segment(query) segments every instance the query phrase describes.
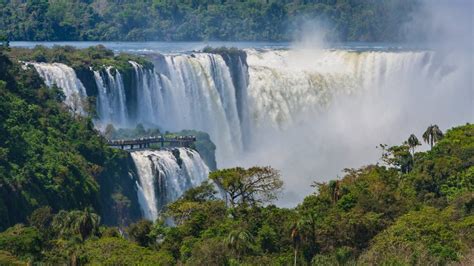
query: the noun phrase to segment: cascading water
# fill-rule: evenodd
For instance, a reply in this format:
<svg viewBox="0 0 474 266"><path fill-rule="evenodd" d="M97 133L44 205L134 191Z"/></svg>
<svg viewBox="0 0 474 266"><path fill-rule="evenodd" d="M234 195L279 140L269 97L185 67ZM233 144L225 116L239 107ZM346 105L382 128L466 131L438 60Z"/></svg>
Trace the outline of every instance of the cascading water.
<svg viewBox="0 0 474 266"><path fill-rule="evenodd" d="M64 64L58 63L44 63L28 62L27 65L32 65L43 79L45 81L46 85L50 87L54 85L62 89L66 98L65 101L66 105L70 107L74 111L78 113L84 113L83 103L82 102L85 98L87 96L85 87L83 85L77 77L74 70L70 67Z"/></svg>
<svg viewBox="0 0 474 266"><path fill-rule="evenodd" d="M263 123L272 123L276 126L291 125L294 119L302 113L316 113L325 110L335 97L340 94L344 95L359 94L369 90L375 93L389 82L396 82L399 78L409 77L412 73L417 72L421 75L427 75L432 63L433 54L429 52L378 52L370 51L362 52L339 50L324 50L309 55L290 50L275 50L265 51L247 50L247 60L249 67L249 97L252 104L251 116L257 126Z"/></svg>
<svg viewBox="0 0 474 266"><path fill-rule="evenodd" d="M193 56L182 55L165 57L169 75L164 87L164 103L169 104L172 111L166 114L168 118L162 123L163 127L172 130L177 130L190 128L207 132L217 145L217 157L221 160L230 154L240 152L242 145L241 129L237 109L235 91L228 68L221 56L209 54L197 54Z"/></svg>
<svg viewBox="0 0 474 266"><path fill-rule="evenodd" d="M103 125L110 124L114 124L115 126L124 127L128 126L128 115L124 85L121 73L115 69L108 67L102 72L94 71L94 76L98 90L97 97L97 112L99 117L98 122Z"/></svg>
<svg viewBox="0 0 474 266"><path fill-rule="evenodd" d="M121 73L110 68L94 73L98 89L98 124L104 125L109 123L119 127L133 127L139 123L151 127L158 127L163 131L178 131L184 129L193 129L207 132L217 147L216 156L218 167L241 165L271 165L287 174L308 178L314 175L315 169L328 179L345 165L361 165L362 161L342 161L340 154L347 153L347 146L341 138L358 129L365 128L373 130L359 134L366 136L377 132L380 136L388 124L399 124L402 116L398 96L403 98L403 105L412 108L430 92L415 97L405 96L414 92L412 81L416 81L423 88L439 87L454 68L445 65L434 52L422 51L360 51L338 50L299 51L291 50L259 50L247 49L243 56L233 57L218 54L204 53L161 55L147 55L155 65L153 70L130 61L134 73L126 73L134 80L125 84ZM154 175L151 166L141 171L142 182L143 202L163 202L156 191L143 185L148 183ZM370 160L374 159L373 142L369 151L367 146L350 149L370 155ZM156 217L158 203L145 210L146 217ZM295 190L302 191L298 186L308 188L311 180L291 183ZM307 162L308 158L317 158L319 154L329 155L325 160L320 158L317 165ZM390 110L399 110L387 115L385 104L393 104ZM339 136L338 141L333 141L332 136ZM341 99L352 99L346 102L341 103ZM362 143L359 138L352 143ZM379 113L382 117L371 117ZM350 158L361 158L353 154ZM329 154L336 151L334 158ZM440 95L446 92L436 90ZM372 107L381 109L374 112ZM336 142L339 146L328 145ZM141 158L142 162L152 162ZM334 161L342 162L335 166Z"/></svg>
<svg viewBox="0 0 474 266"><path fill-rule="evenodd" d="M129 125L140 123L153 127L159 127L163 130L176 131L187 129L206 131L217 145L217 157L222 162L230 158L229 155L241 153L243 145L243 125L248 125L247 121L241 121L241 117L248 120L247 110L243 111L244 116L239 116L236 88L234 86L229 68L221 56L212 54L199 53L192 55L173 55L162 57L154 62L157 67L161 64L161 71L154 71L143 67L135 62L129 62L133 66L136 83L137 101L135 110L127 110L135 117L132 121L128 121ZM246 81L242 83L246 85Z"/></svg>
<svg viewBox="0 0 474 266"><path fill-rule="evenodd" d="M233 57L224 55L205 53L148 56L155 64L155 69L148 69L133 61L128 62L133 66L133 81L128 89L131 93L127 94L122 74L111 66L99 71L93 71L97 87L97 108L98 118L95 123L101 128L110 123L116 127L133 127L139 123L152 127L158 127L164 131L177 131L185 129L193 129L207 132L217 146L216 155L218 165L226 166L241 154L255 136L256 129L265 125L269 125L276 128L288 127L297 122L295 119L302 113L317 113L326 109L337 95L359 94L370 89L375 93L386 84L396 82L414 72L427 76L437 76L437 68L433 67L433 53L421 51L417 52L407 51L373 51L321 50L310 55L291 50L257 50L249 49L244 52L245 57ZM85 95L85 90L72 69L62 64L32 63L48 84L56 84L64 89L69 104L73 104L71 99L74 94ZM126 98L135 95L136 99Z"/></svg>
<svg viewBox="0 0 474 266"><path fill-rule="evenodd" d="M136 151L131 153L139 175L138 196L144 217L150 220L155 220L158 216L159 212L166 204L174 201L180 197L187 189L197 186L207 179L209 173L209 169L196 151L186 148L175 148L171 150L152 150Z"/></svg>

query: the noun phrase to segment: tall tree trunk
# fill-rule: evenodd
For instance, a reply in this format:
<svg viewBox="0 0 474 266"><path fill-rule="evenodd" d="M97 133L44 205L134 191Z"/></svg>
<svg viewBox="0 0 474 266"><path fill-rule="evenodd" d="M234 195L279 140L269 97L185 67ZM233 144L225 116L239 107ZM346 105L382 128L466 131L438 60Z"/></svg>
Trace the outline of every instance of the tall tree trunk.
<svg viewBox="0 0 474 266"><path fill-rule="evenodd" d="M294 266L298 265L297 264L297 247L295 247L294 254Z"/></svg>

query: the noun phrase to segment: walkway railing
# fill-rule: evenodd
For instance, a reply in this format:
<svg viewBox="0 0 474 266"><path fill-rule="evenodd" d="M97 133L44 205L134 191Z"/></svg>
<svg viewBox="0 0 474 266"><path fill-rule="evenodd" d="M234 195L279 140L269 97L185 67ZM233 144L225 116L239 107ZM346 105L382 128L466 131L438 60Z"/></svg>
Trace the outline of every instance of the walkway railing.
<svg viewBox="0 0 474 266"><path fill-rule="evenodd" d="M120 148L124 150L128 149L132 150L137 149L149 148L152 144L160 144L161 149L166 146L173 147L190 147L196 140L196 136L178 136L170 138L171 137L157 136L149 137L134 139L112 140L108 140L108 145L112 147Z"/></svg>

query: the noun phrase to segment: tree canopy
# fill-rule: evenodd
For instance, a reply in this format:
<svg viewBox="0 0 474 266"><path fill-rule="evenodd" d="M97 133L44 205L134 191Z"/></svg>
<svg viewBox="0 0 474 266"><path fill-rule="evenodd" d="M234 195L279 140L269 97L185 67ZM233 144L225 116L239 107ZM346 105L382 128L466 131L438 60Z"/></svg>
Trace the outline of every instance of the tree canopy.
<svg viewBox="0 0 474 266"><path fill-rule="evenodd" d="M191 41L202 40L251 41L286 41L294 38L294 33L305 28L300 26L312 21L319 25L326 24L327 31L332 38L343 41L388 41L401 40L403 33L404 23L410 19L411 13L417 6L417 1L395 0L374 1L330 0L248 0L244 1L224 0L177 0L113 1L103 0L79 1L49 0L31 0L27 1L0 1L0 32L6 34L10 40L20 41L99 40L103 41L110 40L142 41L159 40Z"/></svg>
<svg viewBox="0 0 474 266"><path fill-rule="evenodd" d="M240 204L245 205L253 205L270 202L276 198L277 194L282 187L283 183L280 178L279 172L270 167L254 167L247 169L237 167L235 168L218 170L211 173L208 177L212 180L225 192L226 199L233 207Z"/></svg>

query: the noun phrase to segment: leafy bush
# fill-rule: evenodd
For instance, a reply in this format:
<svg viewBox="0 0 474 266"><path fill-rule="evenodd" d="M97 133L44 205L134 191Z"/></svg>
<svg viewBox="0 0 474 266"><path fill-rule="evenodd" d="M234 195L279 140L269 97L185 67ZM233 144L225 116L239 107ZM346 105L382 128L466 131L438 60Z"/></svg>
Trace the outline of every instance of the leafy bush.
<svg viewBox="0 0 474 266"><path fill-rule="evenodd" d="M171 255L165 252L156 252L143 247L141 247L134 243L121 238L113 237L107 237L96 240L91 240L87 241L80 251L79 261L85 263L105 265L135 265L139 264L154 265L173 265L176 263Z"/></svg>
<svg viewBox="0 0 474 266"><path fill-rule="evenodd" d="M461 232L474 230L474 225L472 217L467 216L455 208L451 207L441 210L431 207L425 207L418 211L412 211L404 215L386 230L374 238L373 243L370 248L362 258L362 261L372 264L380 264L396 262L402 264L445 264L450 261L456 261L460 259L462 252L469 248L461 239L465 237Z"/></svg>
<svg viewBox="0 0 474 266"><path fill-rule="evenodd" d="M20 224L14 226L9 228L5 232L0 233L0 250L4 250L9 252L14 255L24 259L32 259L40 257L40 255L42 248L42 240L39 232L36 228L30 227L26 227ZM2 254L7 257L8 257L8 254Z"/></svg>

